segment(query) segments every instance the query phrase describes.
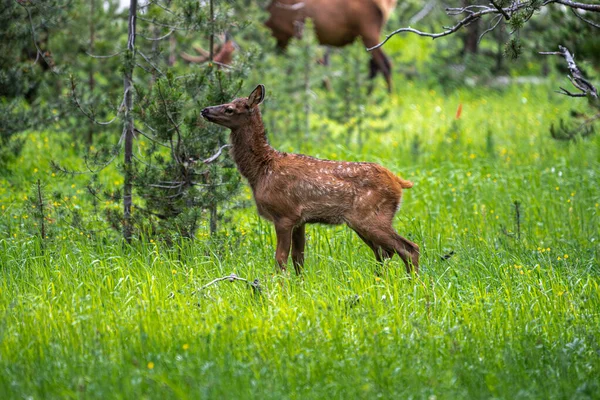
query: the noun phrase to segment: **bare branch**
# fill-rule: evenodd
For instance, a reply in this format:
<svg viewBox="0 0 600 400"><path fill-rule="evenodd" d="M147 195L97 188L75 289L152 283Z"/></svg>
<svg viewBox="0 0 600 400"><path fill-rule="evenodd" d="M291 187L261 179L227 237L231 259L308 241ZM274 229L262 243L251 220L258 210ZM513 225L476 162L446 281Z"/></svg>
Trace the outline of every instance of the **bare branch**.
<svg viewBox="0 0 600 400"><path fill-rule="evenodd" d="M122 50L110 55L95 55L90 53L86 51L86 55L90 56L91 57L99 59L105 59L114 57L123 53L123 51Z"/></svg>
<svg viewBox="0 0 600 400"><path fill-rule="evenodd" d="M433 0L425 4L425 5L419 12L409 19L409 24L413 24L418 22L426 16L434 9L436 2Z"/></svg>
<svg viewBox="0 0 600 400"><path fill-rule="evenodd" d="M148 37L140 33L137 33L137 36L139 36L147 40L152 41L160 41L165 39L175 32L175 30L173 27L168 33L162 36L155 38Z"/></svg>
<svg viewBox="0 0 600 400"><path fill-rule="evenodd" d="M502 20L502 16L500 15L496 17L496 22L489 28L484 31L479 37L477 43L479 44L485 35L490 32L496 29L496 28L500 23Z"/></svg>
<svg viewBox="0 0 600 400"><path fill-rule="evenodd" d="M572 8L571 10L574 15L586 23L596 28L600 29L600 24L594 23L594 22L587 19L580 15L576 10Z"/></svg>
<svg viewBox="0 0 600 400"><path fill-rule="evenodd" d="M507 21L511 18L505 10L501 7L493 0L491 0L491 3L497 11L499 11L502 15Z"/></svg>
<svg viewBox="0 0 600 400"><path fill-rule="evenodd" d="M372 47L367 48L367 51L372 51L382 46L392 37L400 33L408 32L435 39L453 34L463 27L487 15L499 15L508 21L514 13L523 9L527 10L528 15L525 16L525 23L534 15L533 9L536 8L547 6L553 3L564 5L573 9L580 9L593 12L600 12L600 4L594 4L580 3L569 0L546 0L539 5L534 5L532 1L512 1L510 5L506 7L502 7L494 0L489 0L492 2L488 5L469 5L464 7L454 8L446 8L446 13L451 16L463 15L464 17L453 26L443 27L443 31L436 33L424 32L410 27L398 29L387 35L383 41ZM494 29L498 26L499 22L495 22L492 28L488 29L480 36L479 41L487 33ZM583 19L588 23L594 26L598 27L594 22Z"/></svg>
<svg viewBox="0 0 600 400"><path fill-rule="evenodd" d="M256 292L261 293L262 289L257 278L252 282L244 278L239 277L234 273L227 276L215 279L207 284L204 285L194 292L192 293L200 292L213 285L217 283L222 281L226 281L226 280L230 282L239 281L243 282L250 286Z"/></svg>
<svg viewBox="0 0 600 400"><path fill-rule="evenodd" d="M558 92L572 97L583 97L590 96L595 99L598 99L598 93L594 85L585 78L577 66L571 53L566 47L559 45L559 52L539 52L543 55L559 55L565 58L569 71L571 74L568 78L575 87L583 93L579 94L574 94L561 87L562 92Z"/></svg>
<svg viewBox="0 0 600 400"><path fill-rule="evenodd" d="M202 161L204 162L202 163L209 164L215 161L222 153L223 149L230 147L232 145L227 144L222 146L221 146L217 152L215 154L208 158Z"/></svg>
<svg viewBox="0 0 600 400"><path fill-rule="evenodd" d="M595 12L600 12L600 4L591 4L574 2L569 0L554 0L553 2L567 6L573 8L581 9L583 10Z"/></svg>
<svg viewBox="0 0 600 400"><path fill-rule="evenodd" d="M459 9L447 9L447 12L452 12L461 13L468 12L468 15L453 26L444 28L445 30L439 33L429 33L420 31L411 27L398 29L389 34L381 43L367 49L367 51L372 51L382 46L392 37L399 33L408 32L414 33L420 36L430 37L435 39L449 35L454 33L463 27L487 14L497 14L499 11L493 8L485 7L480 11L474 12L470 11L470 6ZM518 3L515 7L518 9L524 6Z"/></svg>
<svg viewBox="0 0 600 400"><path fill-rule="evenodd" d="M299 10L305 7L305 3L304 2L300 2L295 4L289 5L278 2L276 2L275 5L276 7L288 10L295 11Z"/></svg>

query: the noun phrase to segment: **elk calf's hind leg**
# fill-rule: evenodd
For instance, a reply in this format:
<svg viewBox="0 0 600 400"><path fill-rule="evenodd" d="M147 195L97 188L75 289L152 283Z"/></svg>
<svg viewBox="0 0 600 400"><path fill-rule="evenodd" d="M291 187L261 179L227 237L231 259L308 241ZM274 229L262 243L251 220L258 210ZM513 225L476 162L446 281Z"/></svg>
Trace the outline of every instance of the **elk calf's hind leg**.
<svg viewBox="0 0 600 400"><path fill-rule="evenodd" d="M305 234L305 224L294 227L292 234L292 258L295 270L298 275L300 275L302 271L302 267L304 263Z"/></svg>
<svg viewBox="0 0 600 400"><path fill-rule="evenodd" d="M397 252L402 258L406 265L406 270L409 275L413 270L415 274L418 274L419 268L419 257L420 255L419 246L415 243L399 235L395 232L393 232L393 236L395 240L398 244L398 248L400 251L407 252L407 259L401 256L397 250Z"/></svg>
<svg viewBox="0 0 600 400"><path fill-rule="evenodd" d="M418 273L418 263L419 253L418 246L412 242L398 235L391 226L388 228L382 228L378 227L369 229L361 232L361 237L365 237L368 241L372 242L377 260L388 258L395 253L400 257L405 264L408 274L414 269L414 273ZM378 258L378 251L380 254Z"/></svg>

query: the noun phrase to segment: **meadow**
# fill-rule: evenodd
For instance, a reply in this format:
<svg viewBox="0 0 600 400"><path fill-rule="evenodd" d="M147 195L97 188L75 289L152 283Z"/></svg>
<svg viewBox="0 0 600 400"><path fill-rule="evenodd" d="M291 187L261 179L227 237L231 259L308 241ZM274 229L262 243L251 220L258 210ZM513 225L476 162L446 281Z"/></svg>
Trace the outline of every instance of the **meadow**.
<svg viewBox="0 0 600 400"><path fill-rule="evenodd" d="M51 130L26 132L24 152L0 178L0 399L75 398L250 398L275 399L346 398L469 399L585 399L600 398L600 185L600 135L565 143L550 137L549 125L567 117L571 109L586 110L585 102L553 93L560 76L542 85L512 85L502 88L464 88L450 93L397 79L395 93L384 103L369 107L389 107L387 132L368 135L362 146L344 144L344 128L331 121L312 119L316 139L301 144L270 131L270 143L284 151L299 151L326 159L376 161L416 184L406 192L395 225L398 232L421 245L421 274L409 277L396 256L378 277L372 252L346 227L308 226L306 270L301 277L276 273L274 258L275 234L270 224L258 218L246 188L240 200L247 207L226 209L230 221L212 238L204 228L195 240L169 244L139 237L129 246L102 232L91 235L77 229L61 228L51 239L41 240L28 198L33 196L37 179L44 181L46 193L61 192L49 210L59 226L61 210L90 210L84 177L61 177L50 169L50 160L78 164L69 135ZM202 289L203 284L230 274L260 282L260 292L241 282L223 281ZM118 171L109 171L101 177L107 184L120 185Z"/></svg>

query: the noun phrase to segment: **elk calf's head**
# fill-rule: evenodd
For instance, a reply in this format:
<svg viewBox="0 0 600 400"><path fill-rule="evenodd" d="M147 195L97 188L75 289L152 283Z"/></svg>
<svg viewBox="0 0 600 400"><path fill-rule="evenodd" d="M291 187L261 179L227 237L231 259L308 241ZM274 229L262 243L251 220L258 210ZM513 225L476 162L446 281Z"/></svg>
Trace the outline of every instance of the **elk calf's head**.
<svg viewBox="0 0 600 400"><path fill-rule="evenodd" d="M258 85L248 98L238 98L229 103L205 108L201 114L209 121L231 129L232 155L240 173L247 179L252 189L259 214L274 223L277 237L276 260L281 269L285 269L291 247L292 259L298 274L304 261L305 223L348 224L373 251L377 260L381 262L397 253L402 259L408 272L418 272L419 246L397 234L392 225L394 216L399 207L403 189L412 188L412 182L402 179L380 165L366 162L343 162L318 159L303 155L280 152L271 147L267 141L259 107L265 96L264 85Z"/></svg>
<svg viewBox="0 0 600 400"><path fill-rule="evenodd" d="M251 120L259 114L258 110L258 106L264 100L265 90L263 85L258 85L256 89L252 92L248 98L238 98L229 103L205 108L202 111L202 116L209 121L234 130L249 124Z"/></svg>

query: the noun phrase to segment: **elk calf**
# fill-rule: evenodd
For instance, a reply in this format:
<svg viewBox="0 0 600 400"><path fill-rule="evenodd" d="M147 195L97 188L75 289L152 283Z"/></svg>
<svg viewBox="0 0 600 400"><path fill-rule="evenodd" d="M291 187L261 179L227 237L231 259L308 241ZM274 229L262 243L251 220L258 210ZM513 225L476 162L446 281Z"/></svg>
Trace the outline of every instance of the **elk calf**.
<svg viewBox="0 0 600 400"><path fill-rule="evenodd" d="M414 267L414 272L418 273L419 246L396 233L392 225L393 218L399 207L403 188L411 188L413 184L396 176L388 170L374 163L358 162L341 162L318 159L303 155L280 152L271 147L267 141L259 107L264 98L265 90L263 85L259 85L247 98L237 98L230 103L204 108L201 115L209 121L231 129L232 156L240 172L248 181L252 189L259 214L274 223L277 237L276 261L281 269L285 270L291 246L293 264L297 273L301 272L304 259L305 223L348 224L373 251L379 263L397 253L405 264L408 274Z"/></svg>

